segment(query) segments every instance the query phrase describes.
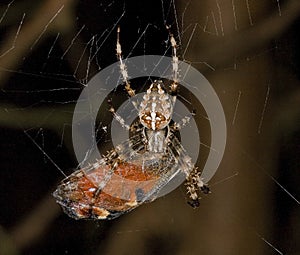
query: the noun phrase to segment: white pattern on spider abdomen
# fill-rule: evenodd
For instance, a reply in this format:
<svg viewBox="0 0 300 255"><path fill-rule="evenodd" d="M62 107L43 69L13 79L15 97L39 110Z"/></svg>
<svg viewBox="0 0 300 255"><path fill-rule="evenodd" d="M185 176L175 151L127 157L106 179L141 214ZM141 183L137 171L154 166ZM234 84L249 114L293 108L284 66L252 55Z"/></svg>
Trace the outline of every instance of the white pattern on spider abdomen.
<svg viewBox="0 0 300 255"><path fill-rule="evenodd" d="M173 112L173 98L162 89L163 84L161 80L153 82L147 91L147 93L143 96L143 100L140 105L138 111L139 109L139 115L141 123L147 128L154 130L159 130L164 128L170 123Z"/></svg>

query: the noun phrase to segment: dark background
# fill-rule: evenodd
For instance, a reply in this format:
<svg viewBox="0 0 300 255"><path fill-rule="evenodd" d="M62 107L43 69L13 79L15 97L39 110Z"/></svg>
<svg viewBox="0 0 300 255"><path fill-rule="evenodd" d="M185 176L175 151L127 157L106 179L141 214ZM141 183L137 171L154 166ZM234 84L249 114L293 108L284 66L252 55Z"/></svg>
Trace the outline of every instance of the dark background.
<svg viewBox="0 0 300 255"><path fill-rule="evenodd" d="M299 254L300 250L299 169L300 138L299 41L298 35L300 7L298 1L280 1L280 9L275 1L236 1L232 7L232 1L155 1L49 1L1 1L0 12L3 16L0 25L0 87L0 146L0 254L223 254ZM76 221L63 214L51 195L63 176L60 170L69 175L78 165L72 147L71 131L72 113L81 90L91 77L106 66L115 62L116 26L120 25L124 57L148 54L170 55L166 25L170 25L179 44L180 57L200 70L214 87L223 105L227 121L228 140L224 158L216 175L211 181L212 194L202 199L200 209L194 210L186 204L184 185L170 194L113 221ZM90 72L86 75L89 54L96 54L90 65ZM53 22L49 23L63 3L64 7ZM200 156L198 164L203 165L204 158ZM206 129L202 136L210 137ZM203 147L203 155L209 152ZM104 117L111 118L108 112Z"/></svg>

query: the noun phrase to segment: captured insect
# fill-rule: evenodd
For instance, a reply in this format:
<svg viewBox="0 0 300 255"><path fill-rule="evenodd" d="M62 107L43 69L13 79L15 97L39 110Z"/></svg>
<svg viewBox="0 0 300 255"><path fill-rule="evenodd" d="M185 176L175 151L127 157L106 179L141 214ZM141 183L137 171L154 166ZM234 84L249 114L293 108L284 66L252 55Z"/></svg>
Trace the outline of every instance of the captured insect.
<svg viewBox="0 0 300 255"><path fill-rule="evenodd" d="M109 151L105 156L90 166L77 170L62 181L53 194L57 202L70 217L77 219L112 219L130 211L144 203L154 201L162 189L179 174L185 174L188 203L195 208L199 206L200 193L206 194L210 192L208 187L200 177L201 173L194 164L176 135L189 121L190 117L185 117L179 122L172 122L173 109L177 98L179 85L179 72L176 40L170 32L169 39L172 49L172 73L171 86L167 88L162 80L156 80L150 84L140 103L134 101L135 92L131 87L126 65L122 58L122 53L120 41L120 27L117 31L116 53L118 58L121 76L128 96L133 99L133 104L138 113L137 119L131 126L127 125L124 120L115 110L111 101L109 110L122 127L132 134L130 138Z"/></svg>

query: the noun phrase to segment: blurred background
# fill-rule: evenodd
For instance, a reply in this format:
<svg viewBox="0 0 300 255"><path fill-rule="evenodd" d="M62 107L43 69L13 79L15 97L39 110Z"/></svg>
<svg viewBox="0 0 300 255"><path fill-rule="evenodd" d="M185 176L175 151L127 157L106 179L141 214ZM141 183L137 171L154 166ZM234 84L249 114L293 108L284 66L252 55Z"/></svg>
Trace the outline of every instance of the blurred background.
<svg viewBox="0 0 300 255"><path fill-rule="evenodd" d="M0 206L0 254L84 254L88 255L101 254L231 254L300 254L300 159L300 131L299 40L300 2L296 0L227 0L177 1L173 0L133 1L58 0L8 1L2 0L0 4L0 140ZM212 193L202 199L200 209L194 210L187 205L183 185L168 195L141 207L113 221L75 221L64 214L51 196L64 173L69 175L78 165L72 146L72 113L80 93L90 79L103 68L116 61L115 46L117 25L121 26L122 47L125 58L144 54L171 55L168 45L168 33L165 26L170 25L178 44L179 57L201 71L213 86L223 106L227 120L228 138L224 157L216 174L210 182ZM201 155L197 163L201 167L208 153L207 146L201 146ZM210 131L206 129L200 135L209 144ZM102 113L111 121L110 114Z"/></svg>

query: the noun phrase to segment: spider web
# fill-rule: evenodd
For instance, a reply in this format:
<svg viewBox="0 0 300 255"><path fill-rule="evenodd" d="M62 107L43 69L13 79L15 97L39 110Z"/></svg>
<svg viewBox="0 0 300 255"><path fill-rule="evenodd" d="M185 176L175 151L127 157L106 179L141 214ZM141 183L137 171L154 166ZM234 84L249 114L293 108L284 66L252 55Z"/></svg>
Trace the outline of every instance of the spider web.
<svg viewBox="0 0 300 255"><path fill-rule="evenodd" d="M214 0L200 1L157 1L133 3L129 1L56 1L43 1L32 1L30 5L24 1L2 1L0 8L0 29L1 143L0 200L3 208L1 212L0 254L5 246L11 254L69 253L74 254L118 254L133 250L138 253L163 254L239 254L242 249L244 254L299 254L299 187L299 124L299 68L296 32L298 27L299 3L291 0L239 1L235 0L225 1ZM112 222L78 222L69 219L61 213L50 194L60 180L74 171L82 162L77 162L72 145L72 116L78 97L91 78L105 67L116 62L115 44L117 27L121 26L121 43L124 57L153 54L171 56L166 25L170 25L179 46L180 58L201 71L214 87L224 108L228 131L226 151L218 171L210 183L212 194L202 199L200 210L193 210L185 204L185 190L182 186L167 196L140 208ZM191 111L196 109L195 120L200 128L201 144L197 167L202 168L209 152L211 137L208 119L204 109L190 92L182 87L179 99ZM105 104L99 109L96 131L100 151L104 153L112 147L112 140L110 131L112 118ZM118 87L109 94L116 109L128 99L123 88ZM152 79L131 80L133 89L144 91ZM137 114L133 111L124 121L131 119ZM179 112L174 112L179 119L184 116Z"/></svg>

